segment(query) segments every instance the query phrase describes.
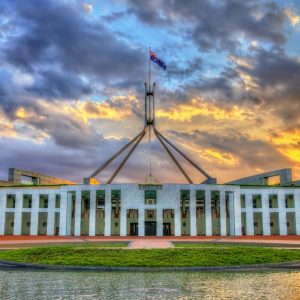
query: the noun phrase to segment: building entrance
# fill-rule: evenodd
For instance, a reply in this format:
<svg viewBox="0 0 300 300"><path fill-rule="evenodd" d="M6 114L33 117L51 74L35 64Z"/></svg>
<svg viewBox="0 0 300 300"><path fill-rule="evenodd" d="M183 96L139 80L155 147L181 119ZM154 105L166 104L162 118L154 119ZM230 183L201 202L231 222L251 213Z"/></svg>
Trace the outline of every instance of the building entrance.
<svg viewBox="0 0 300 300"><path fill-rule="evenodd" d="M171 223L163 223L163 236L171 236Z"/></svg>
<svg viewBox="0 0 300 300"><path fill-rule="evenodd" d="M130 223L130 236L138 236L138 223Z"/></svg>
<svg viewBox="0 0 300 300"><path fill-rule="evenodd" d="M145 222L145 235L148 236L156 236L156 222Z"/></svg>

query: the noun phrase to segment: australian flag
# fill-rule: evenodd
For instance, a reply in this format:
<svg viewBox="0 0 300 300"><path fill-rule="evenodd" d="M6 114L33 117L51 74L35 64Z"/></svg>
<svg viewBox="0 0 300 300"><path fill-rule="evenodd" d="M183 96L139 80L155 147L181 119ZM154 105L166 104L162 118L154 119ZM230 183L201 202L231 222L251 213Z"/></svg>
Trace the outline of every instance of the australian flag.
<svg viewBox="0 0 300 300"><path fill-rule="evenodd" d="M160 60L154 52L150 50L150 59L154 62L158 64L162 69L163 67L163 70L166 70L167 68L166 64L161 60Z"/></svg>

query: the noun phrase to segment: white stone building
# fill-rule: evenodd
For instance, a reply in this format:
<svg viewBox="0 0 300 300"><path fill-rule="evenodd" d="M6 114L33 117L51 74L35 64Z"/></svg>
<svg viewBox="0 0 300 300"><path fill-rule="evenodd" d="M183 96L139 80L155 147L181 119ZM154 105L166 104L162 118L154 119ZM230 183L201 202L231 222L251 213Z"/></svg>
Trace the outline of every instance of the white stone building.
<svg viewBox="0 0 300 300"><path fill-rule="evenodd" d="M103 184L99 185L88 185L0 187L0 235L12 234L17 235L44 235L77 236L84 235L95 236L102 235L106 236L155 235L193 236L230 235L234 236L247 235L284 235L293 234L300 235L300 187L245 187L233 185L177 184L149 185L128 184Z"/></svg>

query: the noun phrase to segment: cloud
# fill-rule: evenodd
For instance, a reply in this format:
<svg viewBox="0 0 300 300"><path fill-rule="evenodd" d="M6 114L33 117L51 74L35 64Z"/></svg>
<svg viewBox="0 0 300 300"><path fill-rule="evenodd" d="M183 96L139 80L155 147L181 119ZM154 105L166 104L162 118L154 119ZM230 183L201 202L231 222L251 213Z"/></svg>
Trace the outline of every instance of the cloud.
<svg viewBox="0 0 300 300"><path fill-rule="evenodd" d="M293 10L294 9L289 8L285 8L284 11L284 12L290 23L294 26L295 26L300 23L300 16L296 14Z"/></svg>
<svg viewBox="0 0 300 300"><path fill-rule="evenodd" d="M242 121L248 119L254 119L253 113L249 110L244 109L233 106L227 109L223 108L212 102L211 103L200 98L192 99L189 103L181 104L175 106L167 110L158 110L156 115L161 118L165 118L176 121L185 122L191 122L195 117L200 116L208 116L216 120L238 120Z"/></svg>
<svg viewBox="0 0 300 300"><path fill-rule="evenodd" d="M191 0L185 1L175 0L159 1L151 1L146 4L135 0L126 0L130 7L129 11L137 16L139 20L152 26L177 26L184 31L186 38L191 38L201 50L221 49L232 50L241 46L241 39L259 40L268 42L278 45L282 45L285 41L284 28L285 21L290 18L286 10L283 10L273 2L271 3L256 0L246 1L228 0L230 1L195 1Z"/></svg>
<svg viewBox="0 0 300 300"><path fill-rule="evenodd" d="M93 91L93 83L101 82L102 87L111 84L115 84L126 79L129 71L133 77L140 77L144 75L143 66L144 54L140 49L134 48L119 39L107 28L102 20L90 19L86 18L76 3L70 4L46 0L41 8L39 0L25 1L15 0L4 2L5 16L14 23L14 30L8 34L0 47L2 61L34 75L34 81L28 90L41 96L51 98L77 98L89 94ZM89 83L83 78L89 77ZM127 84L130 85L130 79Z"/></svg>

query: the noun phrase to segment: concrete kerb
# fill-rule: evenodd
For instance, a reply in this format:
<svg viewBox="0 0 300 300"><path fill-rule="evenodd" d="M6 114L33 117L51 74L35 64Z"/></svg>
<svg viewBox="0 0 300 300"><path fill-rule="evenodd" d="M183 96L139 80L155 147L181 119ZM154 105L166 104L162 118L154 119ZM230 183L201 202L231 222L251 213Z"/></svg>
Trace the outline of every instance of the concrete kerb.
<svg viewBox="0 0 300 300"><path fill-rule="evenodd" d="M0 270L8 270L41 271L82 271L105 272L184 272L207 272L211 271L230 272L234 272L243 271L248 272L271 271L296 271L300 270L300 261L277 263L248 265L228 266L197 267L126 267L104 266L100 266L96 267L92 266L75 266L43 265L27 263L21 263L9 261L0 261Z"/></svg>

